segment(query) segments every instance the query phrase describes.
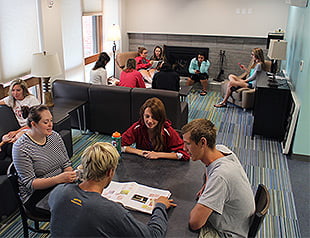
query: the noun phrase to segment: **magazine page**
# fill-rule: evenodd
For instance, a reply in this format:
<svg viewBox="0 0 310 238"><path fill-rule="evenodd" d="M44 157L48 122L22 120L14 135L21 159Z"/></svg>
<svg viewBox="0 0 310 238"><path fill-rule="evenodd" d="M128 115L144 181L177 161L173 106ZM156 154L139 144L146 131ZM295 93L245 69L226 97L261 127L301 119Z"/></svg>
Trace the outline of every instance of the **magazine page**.
<svg viewBox="0 0 310 238"><path fill-rule="evenodd" d="M102 195L104 197L115 202L122 203L125 207L126 205L126 200L129 200L132 195L137 188L138 184L134 182L124 182L124 183L112 181L111 182L108 187L103 190Z"/></svg>
<svg viewBox="0 0 310 238"><path fill-rule="evenodd" d="M147 213L151 214L155 204L154 201L157 198L161 196L170 197L171 193L167 190L158 189L139 184L132 182L114 182L113 180L107 188L103 190L102 196L115 202L122 203L125 207Z"/></svg>
<svg viewBox="0 0 310 238"><path fill-rule="evenodd" d="M151 214L155 204L154 200L161 196L170 197L171 193L167 190L158 189L138 184L137 188L132 195L131 195L129 200L127 200L125 206L140 211L150 214Z"/></svg>

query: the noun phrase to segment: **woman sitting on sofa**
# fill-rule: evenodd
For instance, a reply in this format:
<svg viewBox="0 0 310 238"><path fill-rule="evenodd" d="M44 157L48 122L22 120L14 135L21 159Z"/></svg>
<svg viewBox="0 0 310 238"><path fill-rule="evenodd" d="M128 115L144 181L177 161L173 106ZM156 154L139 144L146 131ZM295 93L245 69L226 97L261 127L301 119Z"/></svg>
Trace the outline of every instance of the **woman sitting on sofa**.
<svg viewBox="0 0 310 238"><path fill-rule="evenodd" d="M90 83L95 84L99 84L106 85L108 84L107 79L107 73L105 68L110 59L109 55L105 52L100 53L100 54L98 59L94 66L90 72Z"/></svg>
<svg viewBox="0 0 310 238"><path fill-rule="evenodd" d="M29 92L26 82L20 79L12 80L9 90L9 96L0 101L0 105L6 105L12 108L16 118L21 128L15 131L11 131L2 137L2 141L0 143L0 152L2 146L6 143L13 143L28 129L27 124L27 120L23 116L23 112L26 107L30 108L30 107L41 104L36 97Z"/></svg>
<svg viewBox="0 0 310 238"><path fill-rule="evenodd" d="M149 82L147 83L152 83L152 79L156 70L155 68L152 68L152 63L153 63L152 59L151 61L146 58L148 54L148 52L146 48L142 47L138 47L138 54L140 55L135 58L136 62L136 68L142 75L145 81Z"/></svg>
<svg viewBox="0 0 310 238"><path fill-rule="evenodd" d="M163 49L159 46L155 46L154 51L153 49L153 54L150 58L150 60L157 61L166 61L164 60Z"/></svg>
<svg viewBox="0 0 310 238"><path fill-rule="evenodd" d="M181 160L189 160L189 155L184 150L184 142L176 131L172 128L171 123L166 117L166 111L163 102L159 99L154 97L147 100L145 102L140 109L140 119L131 126L122 136L122 152L133 153L144 157L148 159L157 159L161 158ZM131 147L129 146L136 143L136 148Z"/></svg>
<svg viewBox="0 0 310 238"><path fill-rule="evenodd" d="M142 74L136 70L136 63L135 59L131 58L129 58L126 63L126 68L121 72L120 77L120 81L119 86L121 86L133 88L144 88L146 87L144 82Z"/></svg>
<svg viewBox="0 0 310 238"><path fill-rule="evenodd" d="M222 101L214 106L218 108L222 107L226 107L228 99L231 95L232 91L237 89L240 88L255 88L256 86L256 79L259 73L265 70L265 65L264 56L263 52L261 48L254 48L252 51L251 56L253 59L253 63L250 68L250 70L247 69L244 65L240 65L241 68L246 71L249 75L246 79L243 79L233 74L229 75L229 82L227 88L226 93Z"/></svg>

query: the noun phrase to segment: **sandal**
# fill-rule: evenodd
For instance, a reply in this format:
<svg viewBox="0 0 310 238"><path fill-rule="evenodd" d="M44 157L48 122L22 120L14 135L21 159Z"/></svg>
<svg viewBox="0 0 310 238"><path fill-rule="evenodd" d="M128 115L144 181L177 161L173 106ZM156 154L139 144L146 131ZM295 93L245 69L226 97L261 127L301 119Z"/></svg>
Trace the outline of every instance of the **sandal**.
<svg viewBox="0 0 310 238"><path fill-rule="evenodd" d="M225 103L218 103L220 104L215 104L214 107L218 108L227 107L227 104Z"/></svg>
<svg viewBox="0 0 310 238"><path fill-rule="evenodd" d="M203 89L200 93L201 96L205 96L207 93L208 92L204 90Z"/></svg>

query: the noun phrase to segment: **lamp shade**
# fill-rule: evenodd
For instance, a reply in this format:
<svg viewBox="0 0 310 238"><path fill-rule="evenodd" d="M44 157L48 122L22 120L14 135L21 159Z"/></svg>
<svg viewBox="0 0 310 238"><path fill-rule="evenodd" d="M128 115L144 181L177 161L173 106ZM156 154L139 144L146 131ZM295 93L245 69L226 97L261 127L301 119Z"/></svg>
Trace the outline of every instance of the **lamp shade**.
<svg viewBox="0 0 310 238"><path fill-rule="evenodd" d="M40 53L36 53L32 55L32 62L31 73L33 76L40 77L51 77L59 74L62 72L57 54L51 54L44 52Z"/></svg>
<svg viewBox="0 0 310 238"><path fill-rule="evenodd" d="M116 41L121 39L121 36L120 29L119 25L114 24L108 29L107 40L110 41Z"/></svg>
<svg viewBox="0 0 310 238"><path fill-rule="evenodd" d="M268 54L267 54L270 59L279 60L285 60L286 58L286 54L287 42L283 40L271 40L270 42Z"/></svg>

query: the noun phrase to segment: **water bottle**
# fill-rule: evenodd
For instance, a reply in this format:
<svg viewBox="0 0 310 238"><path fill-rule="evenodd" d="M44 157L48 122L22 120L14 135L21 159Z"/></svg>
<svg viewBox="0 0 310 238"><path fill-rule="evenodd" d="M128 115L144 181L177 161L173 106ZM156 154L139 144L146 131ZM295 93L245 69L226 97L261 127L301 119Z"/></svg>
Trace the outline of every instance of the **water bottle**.
<svg viewBox="0 0 310 238"><path fill-rule="evenodd" d="M121 152L121 133L120 133L116 131L116 133L115 131L112 135L112 144L115 148L116 147L117 150L120 154Z"/></svg>

